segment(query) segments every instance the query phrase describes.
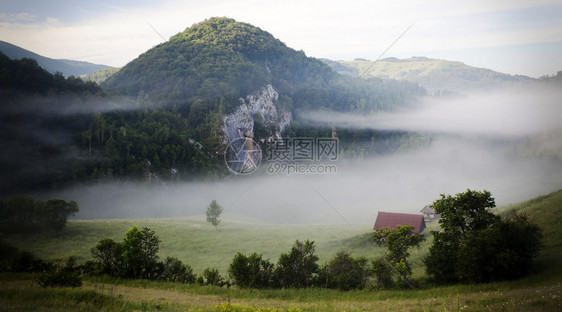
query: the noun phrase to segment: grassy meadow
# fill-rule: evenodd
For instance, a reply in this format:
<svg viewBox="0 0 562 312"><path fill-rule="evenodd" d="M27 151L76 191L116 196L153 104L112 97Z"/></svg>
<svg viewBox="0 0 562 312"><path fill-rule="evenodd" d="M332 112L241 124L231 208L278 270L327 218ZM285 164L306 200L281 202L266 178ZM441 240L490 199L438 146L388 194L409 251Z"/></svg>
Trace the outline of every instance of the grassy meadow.
<svg viewBox="0 0 562 312"><path fill-rule="evenodd" d="M386 250L369 242L368 235L372 228L372 224L356 225L353 228L346 224L320 225L271 225L239 223L223 221L216 229L203 220L187 219L139 219L135 220L70 220L62 233L6 236L8 241L22 249L31 251L43 259L54 261L63 261L70 256L77 256L81 262L92 258L90 250L101 238L110 238L121 242L126 231L134 225L152 228L161 239L159 257L173 256L191 265L196 273L200 273L207 267L219 269L220 273L225 275L232 259L238 251L247 254L255 252L261 253L275 263L281 254L289 251L295 240L314 240L316 244L316 251L320 258L320 263L326 262L342 249L351 251L354 256L363 256L373 258ZM412 250L412 259L416 264L427 250L430 242L425 242L422 248ZM430 229L438 227L437 222L428 223Z"/></svg>
<svg viewBox="0 0 562 312"><path fill-rule="evenodd" d="M264 290L225 288L139 280L121 280L104 277L87 277L80 289L40 289L29 274L0 274L0 311L265 311L562 311L562 190L532 200L500 209L499 213L515 210L525 211L544 231L544 247L536 261L533 273L524 279L498 283L442 286L433 287L428 284L417 290L381 290L369 289L345 292L325 289L295 289ZM153 219L149 220L107 220L71 221L61 234L5 237L15 245L32 251L41 257L54 260L76 255L82 260L90 259L89 249L100 239L106 237L121 240L125 231L133 225L147 226L156 231L161 240L160 257L175 256L188 263L199 273L206 267L218 268L223 274L237 251L245 253L258 252L276 262L279 254L288 251L295 239L315 240L321 264L327 261L340 249L350 250L355 256L365 256L371 259L385 251L366 242L359 233L368 233L372 224L355 225L356 231L347 225L263 225L239 223L223 221L217 231L201 220L179 219ZM421 259L430 243L429 239L419 250L413 249L411 257L417 277L424 277ZM431 223L428 231L436 227L437 223Z"/></svg>

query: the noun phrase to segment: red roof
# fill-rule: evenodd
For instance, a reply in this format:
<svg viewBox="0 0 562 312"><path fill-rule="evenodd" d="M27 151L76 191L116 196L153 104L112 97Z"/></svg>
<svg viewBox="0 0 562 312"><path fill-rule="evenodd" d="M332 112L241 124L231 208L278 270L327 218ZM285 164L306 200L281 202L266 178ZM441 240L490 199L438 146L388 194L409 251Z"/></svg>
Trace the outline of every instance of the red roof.
<svg viewBox="0 0 562 312"><path fill-rule="evenodd" d="M413 231L415 233L422 233L425 228L425 223L424 219L422 215L401 213L381 212L379 210L377 217L374 227L374 230L378 230L384 227L396 228L399 225L412 225L415 227Z"/></svg>

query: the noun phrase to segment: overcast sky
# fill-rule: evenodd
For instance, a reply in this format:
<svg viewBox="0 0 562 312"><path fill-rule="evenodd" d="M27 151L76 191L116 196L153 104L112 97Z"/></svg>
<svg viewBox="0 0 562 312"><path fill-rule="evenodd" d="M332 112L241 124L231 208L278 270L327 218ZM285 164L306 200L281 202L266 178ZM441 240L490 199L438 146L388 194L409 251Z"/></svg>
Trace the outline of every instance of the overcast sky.
<svg viewBox="0 0 562 312"><path fill-rule="evenodd" d="M86 1L56 0L24 0L12 1L0 0L0 39L48 57L80 60L120 67L163 40L158 33L166 39L192 25L212 16L224 16L252 24L271 33L292 48L305 51L308 56L338 60L348 60L359 57L374 60L411 24L416 23L388 52L385 57L425 56L460 61L473 66L484 67L511 74L520 74L537 77L562 70L562 4L559 0L459 1L428 0L384 1L262 1L247 0L237 1L178 1L174 0L152 1L120 1L108 0Z"/></svg>

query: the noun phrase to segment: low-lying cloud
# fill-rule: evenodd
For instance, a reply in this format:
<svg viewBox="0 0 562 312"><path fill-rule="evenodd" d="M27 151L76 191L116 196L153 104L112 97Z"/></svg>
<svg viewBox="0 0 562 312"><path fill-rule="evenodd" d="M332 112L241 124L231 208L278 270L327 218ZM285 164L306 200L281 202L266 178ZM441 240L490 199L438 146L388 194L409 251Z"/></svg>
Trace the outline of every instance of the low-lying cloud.
<svg viewBox="0 0 562 312"><path fill-rule="evenodd" d="M470 188L476 190L489 190L496 199L498 206L509 205L557 190L562 188L562 144L560 91L533 90L453 98L426 99L415 109L364 117L344 114L307 116L319 125L334 125L338 128L369 128L385 130L403 130L431 133L432 143L422 148L356 161L339 160L333 163L337 166L337 174L325 175L316 174L287 176L267 174L264 169L248 176L236 176L217 182L197 182L170 184L156 183L109 182L74 187L58 192L36 194L44 198L60 197L77 201L81 209L76 218L106 218L204 217L205 208L215 198L226 210L222 220L269 223L373 223L378 211L394 211L416 213L443 193L454 194Z"/></svg>
<svg viewBox="0 0 562 312"><path fill-rule="evenodd" d="M478 94L461 97L427 97L420 100L418 104L398 112L390 112L367 115L360 115L349 113L310 112L302 116L318 125L331 125L343 128L366 128L380 130L401 130L419 132L471 135L509 137L531 136L562 129L562 90L558 90L543 88L530 88L523 90L515 90L484 94Z"/></svg>

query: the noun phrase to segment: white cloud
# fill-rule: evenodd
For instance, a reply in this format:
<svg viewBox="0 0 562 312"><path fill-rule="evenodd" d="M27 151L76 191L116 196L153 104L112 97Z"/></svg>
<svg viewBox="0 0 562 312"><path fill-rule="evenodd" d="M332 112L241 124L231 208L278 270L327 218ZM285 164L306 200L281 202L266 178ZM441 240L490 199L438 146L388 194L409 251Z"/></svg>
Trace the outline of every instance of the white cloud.
<svg viewBox="0 0 562 312"><path fill-rule="evenodd" d="M460 135L495 137L507 138L535 136L546 133L561 132L562 105L560 105L561 91L540 88L536 89L523 88L516 90L506 90L494 93L474 95L455 98L435 98L429 97L421 100L420 104L410 109L393 113L381 113L370 115L361 115L342 113L311 113L304 116L321 124L328 124L345 128L366 128L382 130L399 130Z"/></svg>

